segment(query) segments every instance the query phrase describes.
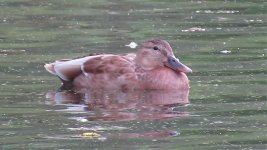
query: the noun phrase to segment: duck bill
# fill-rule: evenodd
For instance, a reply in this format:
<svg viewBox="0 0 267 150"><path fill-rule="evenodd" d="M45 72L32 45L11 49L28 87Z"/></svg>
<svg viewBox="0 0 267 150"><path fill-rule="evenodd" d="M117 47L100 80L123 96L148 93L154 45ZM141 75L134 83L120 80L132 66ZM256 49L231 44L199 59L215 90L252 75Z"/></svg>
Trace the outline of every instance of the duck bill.
<svg viewBox="0 0 267 150"><path fill-rule="evenodd" d="M168 56L168 59L166 63L165 64L166 66L172 69L177 72L191 73L192 71L191 69L182 63L176 58L173 56Z"/></svg>

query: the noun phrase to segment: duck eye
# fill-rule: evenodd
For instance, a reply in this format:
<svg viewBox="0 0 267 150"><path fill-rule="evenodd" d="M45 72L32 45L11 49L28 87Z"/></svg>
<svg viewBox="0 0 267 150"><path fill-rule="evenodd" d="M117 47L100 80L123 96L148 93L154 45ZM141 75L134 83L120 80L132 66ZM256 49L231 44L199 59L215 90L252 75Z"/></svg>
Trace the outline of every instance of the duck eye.
<svg viewBox="0 0 267 150"><path fill-rule="evenodd" d="M154 45L153 50L159 50L159 49L156 45L155 47Z"/></svg>

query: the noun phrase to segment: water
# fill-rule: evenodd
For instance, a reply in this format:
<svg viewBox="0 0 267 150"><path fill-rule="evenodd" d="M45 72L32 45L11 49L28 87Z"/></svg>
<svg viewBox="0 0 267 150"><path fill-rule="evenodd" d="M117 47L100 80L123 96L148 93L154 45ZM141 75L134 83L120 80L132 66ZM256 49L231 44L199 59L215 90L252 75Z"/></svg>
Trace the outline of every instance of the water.
<svg viewBox="0 0 267 150"><path fill-rule="evenodd" d="M1 149L265 149L267 145L267 124L266 107L267 71L266 66L267 38L266 1L262 0L256 1L227 0L207 1L138 1L114 1L98 0L92 1L80 0L76 1L66 0L62 1L46 0L41 1L19 0L0 0L0 8L0 103L0 141ZM167 92L148 92L144 91L139 93L104 92L90 97L89 93L56 92L60 84L59 80L46 72L42 64L63 58L72 58L96 52L105 53L124 53L136 51L124 46L132 41L139 43L145 39L153 37L160 37L169 41L175 51L175 55L195 71L189 75L191 85L189 100ZM172 99L178 98L178 103L172 103Z"/></svg>

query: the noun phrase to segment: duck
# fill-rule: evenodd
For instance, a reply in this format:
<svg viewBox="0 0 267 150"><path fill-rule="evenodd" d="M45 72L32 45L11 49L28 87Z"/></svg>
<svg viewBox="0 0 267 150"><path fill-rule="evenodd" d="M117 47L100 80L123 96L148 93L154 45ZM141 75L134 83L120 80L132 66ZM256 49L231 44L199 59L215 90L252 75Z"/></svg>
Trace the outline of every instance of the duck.
<svg viewBox="0 0 267 150"><path fill-rule="evenodd" d="M63 84L63 85L71 84L74 88L97 89L102 89L109 90L113 89L130 90L185 90L189 89L189 80L186 74L193 72L190 68L184 64L177 58L175 56L169 43L165 40L155 38L146 40L139 46L136 53L118 54L90 54L83 57L72 59L66 59L58 60L54 62L45 64L44 67L48 72L59 77Z"/></svg>

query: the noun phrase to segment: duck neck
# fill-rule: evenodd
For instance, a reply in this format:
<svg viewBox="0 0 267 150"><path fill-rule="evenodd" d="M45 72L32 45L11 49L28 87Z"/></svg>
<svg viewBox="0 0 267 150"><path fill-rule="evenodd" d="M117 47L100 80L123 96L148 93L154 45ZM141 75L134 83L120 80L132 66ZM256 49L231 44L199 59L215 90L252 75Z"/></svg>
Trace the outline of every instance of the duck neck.
<svg viewBox="0 0 267 150"><path fill-rule="evenodd" d="M143 57L147 55L146 54L145 52L140 53L142 52L138 52L135 59L134 60L137 65L138 66L143 69L143 70L148 71L155 69L159 67L162 67L158 64L159 63L152 60L148 58L150 57Z"/></svg>

